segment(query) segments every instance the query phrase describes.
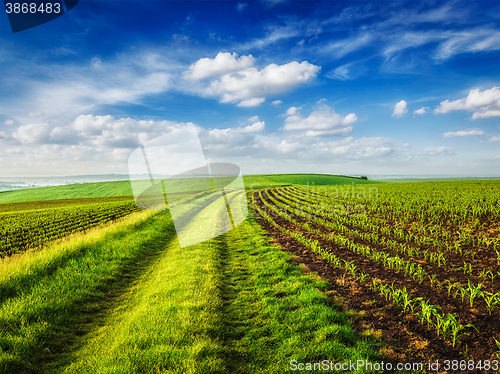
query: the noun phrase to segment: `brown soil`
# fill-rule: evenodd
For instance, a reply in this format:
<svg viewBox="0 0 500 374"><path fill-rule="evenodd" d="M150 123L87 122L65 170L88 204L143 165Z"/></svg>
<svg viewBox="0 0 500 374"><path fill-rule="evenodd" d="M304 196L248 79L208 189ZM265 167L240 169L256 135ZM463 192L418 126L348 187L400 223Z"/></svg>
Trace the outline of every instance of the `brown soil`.
<svg viewBox="0 0 500 374"><path fill-rule="evenodd" d="M399 288L406 287L410 293L428 300L434 305L440 305L444 313L455 313L462 324L472 323L480 332L469 328L470 335L461 338L460 342L453 348L451 343L438 338L434 329L429 330L426 326L421 325L416 317L402 311L366 286L361 284L349 274L337 268L270 224L264 219L258 219L263 228L271 234L275 243L293 254L295 261L305 266L306 271L316 272L319 276L329 281L328 295L334 302L341 303L345 309L356 311L357 317L353 318L352 323L360 335L366 335L367 331L380 332L386 345L384 354L395 363L412 360L426 363L430 360L448 360L452 359L463 360L493 360L497 358L494 352L498 351L494 339L500 337L500 318L498 310L490 317L481 304L471 309L467 302L462 303L459 299L448 297L446 290L440 291L426 283L421 284L405 277L403 273L397 273L367 258L335 245L331 242L304 230L282 217L272 216L275 222L293 232L299 232L311 240L317 240L322 248L326 248L334 252L339 258L354 262L359 268L372 277L381 279L385 282L393 283ZM262 208L263 204L256 191L254 195L257 203ZM311 227L320 228L327 233L325 228L308 221ZM440 278L448 276L446 272L437 274ZM297 221L305 219L294 216ZM263 198L267 199L266 191Z"/></svg>

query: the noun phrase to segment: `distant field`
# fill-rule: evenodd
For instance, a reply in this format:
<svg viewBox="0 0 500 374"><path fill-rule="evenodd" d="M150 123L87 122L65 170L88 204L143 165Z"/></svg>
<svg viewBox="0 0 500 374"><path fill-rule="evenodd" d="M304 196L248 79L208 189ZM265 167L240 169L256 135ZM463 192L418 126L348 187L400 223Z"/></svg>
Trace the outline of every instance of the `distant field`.
<svg viewBox="0 0 500 374"><path fill-rule="evenodd" d="M129 181L114 181L110 182L106 182L75 184L63 186L47 187L7 191L0 192L0 203L60 199L88 198L103 197L130 196L133 195ZM296 186L317 185L344 185L374 183L380 183L351 177L317 174L274 174L272 175L254 175L244 176L245 186L247 189L291 185Z"/></svg>
<svg viewBox="0 0 500 374"><path fill-rule="evenodd" d="M75 184L63 186L45 187L40 188L26 189L0 192L0 203L5 203L25 201L50 200L55 199L69 199L95 197L130 196L132 196L132 193L129 181L114 181L112 182L107 182Z"/></svg>

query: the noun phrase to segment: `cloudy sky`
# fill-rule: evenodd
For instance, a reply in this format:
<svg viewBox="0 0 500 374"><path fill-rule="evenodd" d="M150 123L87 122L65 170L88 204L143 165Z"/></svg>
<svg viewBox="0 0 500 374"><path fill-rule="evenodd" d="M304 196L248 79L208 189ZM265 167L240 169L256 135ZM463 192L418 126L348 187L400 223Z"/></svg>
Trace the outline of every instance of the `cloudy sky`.
<svg viewBox="0 0 500 374"><path fill-rule="evenodd" d="M196 125L207 160L237 163L245 174L264 173L307 172L370 176L391 175L500 176L500 5L498 1L445 1L343 2L283 1L98 1L82 0L71 12L49 23L13 34L5 12L0 12L0 177L128 173L127 159L136 147L186 124Z"/></svg>

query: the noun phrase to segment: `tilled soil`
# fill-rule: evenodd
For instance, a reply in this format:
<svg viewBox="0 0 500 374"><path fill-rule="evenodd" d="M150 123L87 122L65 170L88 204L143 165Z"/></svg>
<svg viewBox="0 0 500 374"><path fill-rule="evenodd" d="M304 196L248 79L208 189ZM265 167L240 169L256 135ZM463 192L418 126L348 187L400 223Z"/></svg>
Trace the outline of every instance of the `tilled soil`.
<svg viewBox="0 0 500 374"><path fill-rule="evenodd" d="M316 272L319 276L329 281L328 296L336 303L340 303L345 309L356 311L356 317L351 321L360 335L366 335L367 331L371 331L372 335L380 335L385 345L383 352L389 359L395 362L418 361L423 363L447 360L497 360L495 353L498 349L495 344L494 337L500 338L500 319L497 311L490 317L482 306L469 307L467 303L448 296L445 290L441 291L429 285L419 283L405 277L403 273L397 273L367 258L335 245L330 241L304 230L281 216L271 216L275 222L293 232L299 232L311 240L317 240L320 246L334 252L339 258L355 262L358 267L366 273L390 283L394 282L394 286L400 288L405 287L412 294L430 301L430 304L442 306L442 312L457 313L457 318L463 324L472 323L480 332L468 328L469 336L464 336L454 348L449 341L444 341L436 335L436 331L420 324L416 317L396 307L366 285L361 284L347 272L337 268L270 224L264 219L258 219L263 228L271 234L275 243L293 254L296 262L303 264L308 271ZM261 208L263 204L257 192L253 195ZM306 219L294 216L297 221ZM314 227L312 222L308 220L309 226ZM262 195L267 199L266 191Z"/></svg>

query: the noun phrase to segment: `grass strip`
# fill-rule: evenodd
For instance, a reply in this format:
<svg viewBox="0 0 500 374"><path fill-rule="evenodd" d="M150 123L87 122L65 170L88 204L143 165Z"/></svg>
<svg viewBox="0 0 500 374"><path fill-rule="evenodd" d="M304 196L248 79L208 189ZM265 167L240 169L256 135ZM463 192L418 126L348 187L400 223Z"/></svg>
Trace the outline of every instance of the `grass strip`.
<svg viewBox="0 0 500 374"><path fill-rule="evenodd" d="M365 339L359 339L349 324L350 314L341 312L331 305L323 292L328 283L310 275L303 274L300 268L291 262L291 255L270 244L263 229L250 217L235 229L209 241L181 249L176 241L170 243L168 251L141 278L123 301L108 317L105 324L87 336L85 344L72 358L72 362L63 373L278 373L290 371L290 361L315 362L326 360L338 362L361 359L380 360L373 343Z"/></svg>
<svg viewBox="0 0 500 374"><path fill-rule="evenodd" d="M82 337L101 321L103 315L130 286L133 281L146 269L174 235L173 225L168 213L157 213L143 212L132 215L116 225L94 230L86 234L78 235L65 242L49 246L40 251L27 253L4 261L2 265L6 265L0 273L0 289L10 291L10 297L3 299L0 305L0 373L47 373L65 362L69 353L79 345Z"/></svg>

